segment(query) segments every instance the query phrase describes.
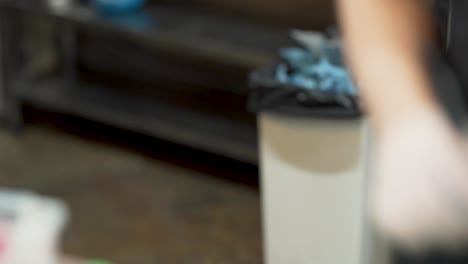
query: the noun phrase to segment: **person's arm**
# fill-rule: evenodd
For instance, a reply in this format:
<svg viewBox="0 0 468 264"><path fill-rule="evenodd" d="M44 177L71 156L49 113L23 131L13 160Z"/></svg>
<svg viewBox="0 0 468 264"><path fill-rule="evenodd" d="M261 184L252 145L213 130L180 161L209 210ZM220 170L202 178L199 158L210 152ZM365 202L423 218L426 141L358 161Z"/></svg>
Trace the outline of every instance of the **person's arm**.
<svg viewBox="0 0 468 264"><path fill-rule="evenodd" d="M339 12L348 58L362 94L367 109L379 133L413 112L437 107L431 91L429 80L425 71L424 54L431 42L431 24L429 7L427 1L415 0L337 0Z"/></svg>
<svg viewBox="0 0 468 264"><path fill-rule="evenodd" d="M371 210L378 226L388 237L406 246L422 248L436 245L449 246L465 240L468 236L468 160L463 138L446 117L433 93L429 76L426 71L425 56L431 44L431 22L428 1L418 0L337 0L347 57L361 93L372 123L378 133L376 163L371 196Z"/></svg>

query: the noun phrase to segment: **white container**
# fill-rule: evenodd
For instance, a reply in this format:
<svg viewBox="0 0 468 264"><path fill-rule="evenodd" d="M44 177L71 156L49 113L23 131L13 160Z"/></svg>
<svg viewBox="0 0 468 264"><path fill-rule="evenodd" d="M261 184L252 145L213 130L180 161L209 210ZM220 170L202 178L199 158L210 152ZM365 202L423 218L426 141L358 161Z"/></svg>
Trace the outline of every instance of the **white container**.
<svg viewBox="0 0 468 264"><path fill-rule="evenodd" d="M24 191L0 190L0 264L56 264L60 253L60 237L68 217L68 210L64 203L58 200L53 199L40 196L30 192Z"/></svg>
<svg viewBox="0 0 468 264"><path fill-rule="evenodd" d="M329 119L294 117L263 113L259 117L261 155L262 197L265 243L265 256L267 264L383 264L388 262L388 251L382 240L378 239L367 219L366 206L368 179L368 168L370 155L368 126L364 119Z"/></svg>

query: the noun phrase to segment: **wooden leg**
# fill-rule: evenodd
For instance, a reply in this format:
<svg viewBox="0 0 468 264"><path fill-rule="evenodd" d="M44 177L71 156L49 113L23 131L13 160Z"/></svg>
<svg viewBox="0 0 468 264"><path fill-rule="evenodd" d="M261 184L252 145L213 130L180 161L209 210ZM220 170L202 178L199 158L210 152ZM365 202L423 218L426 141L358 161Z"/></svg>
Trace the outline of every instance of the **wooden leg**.
<svg viewBox="0 0 468 264"><path fill-rule="evenodd" d="M16 132L20 131L23 126L23 119L21 103L15 95L13 83L18 75L18 71L19 67L18 63L20 54L19 39L20 33L19 16L17 10L2 8L0 11L0 91L0 116L3 122L11 131Z"/></svg>

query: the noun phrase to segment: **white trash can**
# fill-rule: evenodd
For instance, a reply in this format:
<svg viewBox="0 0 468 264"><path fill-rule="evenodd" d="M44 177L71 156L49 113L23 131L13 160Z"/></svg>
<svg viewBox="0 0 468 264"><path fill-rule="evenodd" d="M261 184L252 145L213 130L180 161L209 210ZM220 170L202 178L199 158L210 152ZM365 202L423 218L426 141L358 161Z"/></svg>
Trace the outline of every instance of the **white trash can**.
<svg viewBox="0 0 468 264"><path fill-rule="evenodd" d="M298 117L263 112L259 115L261 180L264 226L265 256L267 264L382 264L387 263L387 250L374 235L366 215L366 198L368 191L368 166L370 158L369 128L366 121L360 118L348 119L333 119Z"/></svg>

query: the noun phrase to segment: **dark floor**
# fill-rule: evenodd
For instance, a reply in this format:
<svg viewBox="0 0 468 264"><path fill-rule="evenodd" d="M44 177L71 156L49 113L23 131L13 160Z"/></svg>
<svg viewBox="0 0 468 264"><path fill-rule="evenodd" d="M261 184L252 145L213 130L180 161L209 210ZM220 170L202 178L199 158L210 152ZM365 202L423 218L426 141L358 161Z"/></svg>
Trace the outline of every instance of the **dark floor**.
<svg viewBox="0 0 468 264"><path fill-rule="evenodd" d="M46 194L61 197L71 206L72 220L64 238L64 251L70 254L109 259L121 264L192 263L241 264L262 263L260 208L258 190L254 187L236 183L218 176L210 170L192 169L178 165L167 159L159 160L129 149L78 137L47 126L30 124L21 136L15 136L0 130L0 185L27 188ZM157 143L151 152L158 153Z"/></svg>

